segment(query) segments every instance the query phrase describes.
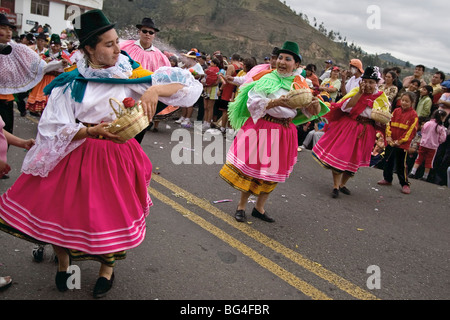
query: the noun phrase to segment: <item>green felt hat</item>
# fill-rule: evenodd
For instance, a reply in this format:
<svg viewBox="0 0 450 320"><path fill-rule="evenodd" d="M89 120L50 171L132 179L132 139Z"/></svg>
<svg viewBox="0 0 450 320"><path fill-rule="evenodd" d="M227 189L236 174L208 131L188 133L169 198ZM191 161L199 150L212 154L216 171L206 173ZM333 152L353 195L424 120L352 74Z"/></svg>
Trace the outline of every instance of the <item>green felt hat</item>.
<svg viewBox="0 0 450 320"><path fill-rule="evenodd" d="M61 39L59 35L57 34L52 34L50 40L50 44L61 44Z"/></svg>
<svg viewBox="0 0 450 320"><path fill-rule="evenodd" d="M115 27L115 24L111 24L111 23L103 13L101 10L95 9L84 13L72 21L74 28L76 34L80 42L80 47L84 47L85 44L93 37L104 33Z"/></svg>
<svg viewBox="0 0 450 320"><path fill-rule="evenodd" d="M290 54L294 56L295 61L301 63L302 59L302 56L300 55L299 48L298 44L294 42L290 41L286 41L283 45L282 48L279 49L278 53L285 53Z"/></svg>

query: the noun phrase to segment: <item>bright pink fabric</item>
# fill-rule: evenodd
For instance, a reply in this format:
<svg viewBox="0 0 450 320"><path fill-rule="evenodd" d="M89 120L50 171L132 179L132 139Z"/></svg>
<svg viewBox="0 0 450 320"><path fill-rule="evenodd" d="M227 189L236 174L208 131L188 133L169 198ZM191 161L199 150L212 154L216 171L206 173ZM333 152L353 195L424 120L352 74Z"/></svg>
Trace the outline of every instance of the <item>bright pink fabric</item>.
<svg viewBox="0 0 450 320"><path fill-rule="evenodd" d="M0 197L0 217L15 228L38 240L71 249L79 250L89 254L97 255L118 252L136 247L145 239L146 227L145 219L152 204L147 188L150 184L152 164L137 141L133 138L124 144L116 144L110 141L87 139L83 144L64 158L46 178L22 174L8 191Z"/></svg>
<svg viewBox="0 0 450 320"><path fill-rule="evenodd" d="M153 51L145 51L139 46L135 44L136 40L127 40L120 44L121 49L127 52L133 60L139 62L144 69L154 72L162 66L166 66L170 67L171 65L166 55L165 55L157 48Z"/></svg>
<svg viewBox="0 0 450 320"><path fill-rule="evenodd" d="M291 123L288 127L262 119L258 119L256 125L250 117L239 131L227 155L227 161L234 165L243 173L254 178L267 181L280 182L284 182L290 176L297 161L297 156L298 138L296 126Z"/></svg>

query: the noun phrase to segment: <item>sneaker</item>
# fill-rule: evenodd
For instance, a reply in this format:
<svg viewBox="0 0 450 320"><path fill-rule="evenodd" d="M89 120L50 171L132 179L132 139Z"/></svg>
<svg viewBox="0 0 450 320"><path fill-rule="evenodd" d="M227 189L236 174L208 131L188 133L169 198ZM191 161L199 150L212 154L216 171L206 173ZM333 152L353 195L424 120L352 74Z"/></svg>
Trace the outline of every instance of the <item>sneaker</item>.
<svg viewBox="0 0 450 320"><path fill-rule="evenodd" d="M407 185L406 185L402 187L402 193L406 194L410 194L411 191L409 186Z"/></svg>
<svg viewBox="0 0 450 320"><path fill-rule="evenodd" d="M388 186L392 185L392 183L387 181L383 179L383 180L378 181L378 185L383 185Z"/></svg>
<svg viewBox="0 0 450 320"><path fill-rule="evenodd" d="M181 117L179 118L179 119L175 121L175 123L179 124L183 124L181 123L187 119L183 117Z"/></svg>
<svg viewBox="0 0 450 320"><path fill-rule="evenodd" d="M181 123L181 126L184 128L191 128L192 126L191 121L188 119L187 119L185 120Z"/></svg>
<svg viewBox="0 0 450 320"><path fill-rule="evenodd" d="M207 122L203 122L202 127L202 131L208 131L206 130L211 129L211 124Z"/></svg>
<svg viewBox="0 0 450 320"><path fill-rule="evenodd" d="M234 129L230 128L226 128L226 129L225 131L227 135L234 136L236 132L235 131Z"/></svg>

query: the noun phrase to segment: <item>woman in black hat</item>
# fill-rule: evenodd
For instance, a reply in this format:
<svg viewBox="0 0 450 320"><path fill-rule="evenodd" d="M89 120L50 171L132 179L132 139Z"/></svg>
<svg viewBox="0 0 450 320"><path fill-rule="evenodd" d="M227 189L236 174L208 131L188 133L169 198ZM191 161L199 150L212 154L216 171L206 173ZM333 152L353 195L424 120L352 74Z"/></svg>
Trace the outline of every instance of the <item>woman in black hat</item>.
<svg viewBox="0 0 450 320"><path fill-rule="evenodd" d="M28 152L22 168L23 173L11 188L0 199L0 229L34 242L52 244L58 258L58 269L55 280L58 290L63 291L68 289L67 279L71 276L66 272L71 260L93 259L102 263L94 290L94 298L103 297L112 287L114 276L113 270L116 260L125 258L126 250L134 248L141 244L145 237L147 216L152 203L147 190L151 177L152 164L135 138L126 141L108 131L108 126L116 117L110 105L110 98L132 101L141 99L145 113L151 120L159 99L178 106L189 106L198 99L202 91L202 85L191 76L189 72L176 68L169 68L170 72L152 74L142 68L119 48L119 39L114 27L99 9L83 13L74 23L75 31L79 38L83 57L77 61L77 69L63 74L54 80L44 91L50 96L47 106L40 120L35 147Z"/></svg>
<svg viewBox="0 0 450 320"><path fill-rule="evenodd" d="M376 123L372 118L372 109L378 109L388 113L390 107L388 99L384 92L378 90L378 83L381 77L378 67L368 67L365 71L359 86L351 91L338 103L334 107L329 114L324 117L328 119L329 124L325 133L313 148L313 157L323 166L328 169L331 169L333 177L333 185L332 197L337 198L340 192L350 196L350 191L346 186L347 181L355 174L360 167L366 167L370 166L370 157L376 138L376 126L382 130L380 123Z"/></svg>

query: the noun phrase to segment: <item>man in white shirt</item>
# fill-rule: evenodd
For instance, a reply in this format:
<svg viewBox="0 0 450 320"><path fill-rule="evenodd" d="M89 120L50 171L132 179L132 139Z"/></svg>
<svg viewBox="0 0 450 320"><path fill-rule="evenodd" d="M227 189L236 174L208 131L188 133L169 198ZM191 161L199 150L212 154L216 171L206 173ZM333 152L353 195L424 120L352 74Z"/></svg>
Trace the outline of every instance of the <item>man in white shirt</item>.
<svg viewBox="0 0 450 320"><path fill-rule="evenodd" d="M154 21L150 18L143 18L142 23L135 26L138 28L139 40L128 40L120 43L120 48L128 53L132 59L140 63L143 68L153 72L163 66L170 67L171 65L167 56L157 48L154 46L153 42L159 29L155 25ZM158 113L168 106L159 102L156 111ZM147 129L136 136L136 139L141 143ZM157 133L159 121L154 121L152 131Z"/></svg>
<svg viewBox="0 0 450 320"><path fill-rule="evenodd" d="M151 18L144 18L141 23L136 25L138 29L139 40L128 40L120 43L120 48L128 53L130 57L141 64L143 68L153 72L159 68L165 66L171 67L170 61L167 56L154 46L153 42L159 29L155 25Z"/></svg>
<svg viewBox="0 0 450 320"><path fill-rule="evenodd" d="M328 60L326 61L325 62L325 69L321 76L319 78L319 83L321 83L326 79L331 77L331 71L333 67L333 62L332 60Z"/></svg>
<svg viewBox="0 0 450 320"><path fill-rule="evenodd" d="M342 75L341 88L341 95L344 96L356 87L358 87L361 81L361 77L364 73L364 71L362 63L359 59L352 59L350 62L349 67L350 65L350 70L344 70L341 75Z"/></svg>

